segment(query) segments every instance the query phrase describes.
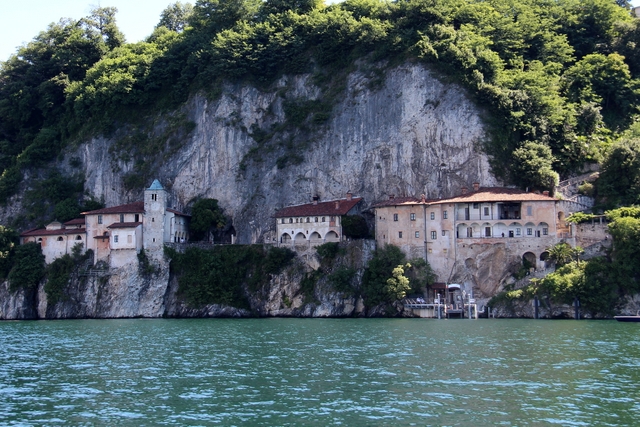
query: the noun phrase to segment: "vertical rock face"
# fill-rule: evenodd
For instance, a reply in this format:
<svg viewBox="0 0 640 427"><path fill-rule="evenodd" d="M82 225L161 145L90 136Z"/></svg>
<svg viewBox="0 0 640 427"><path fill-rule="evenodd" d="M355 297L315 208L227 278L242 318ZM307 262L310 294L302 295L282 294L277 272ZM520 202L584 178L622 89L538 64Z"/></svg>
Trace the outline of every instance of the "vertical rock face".
<svg viewBox="0 0 640 427"><path fill-rule="evenodd" d="M218 100L210 101L200 96L193 97L184 113L197 125L181 149L164 163L158 177L172 194L172 204L181 208L198 196L216 198L227 214L232 216L239 243L251 243L272 239L272 215L276 209L287 205L308 202L314 194L324 199L343 197L348 190L364 198L367 205L390 194L444 197L457 192L461 186L477 181L488 187L497 183L490 173L487 158L479 149L486 134L478 111L460 87L439 81L432 72L419 65L405 65L388 71L384 83L376 89L362 73L355 72L348 76L345 92L334 105L329 120L305 133L291 129L260 148L250 134L258 129L268 132L273 124L286 123L282 93L290 100L313 100L319 96L319 89L312 84L308 76L284 77L270 91L264 92L249 86L227 86ZM122 176L133 169L133 163L114 162L107 154L113 142L105 139L94 139L80 148L87 179L87 190L110 205L141 199L141 190L129 194L123 189ZM277 161L298 155L297 160L279 169Z"/></svg>
<svg viewBox="0 0 640 427"><path fill-rule="evenodd" d="M266 92L247 85L228 85L216 101L195 95L182 111L196 126L175 153L166 157L156 176L170 193L171 206L183 208L196 197L216 198L227 215L231 216L239 243L271 242L275 226L272 216L275 210L288 205L308 202L316 194L323 200L343 197L347 191L364 198L364 208L390 194L435 197L449 196L475 181L487 187L498 184L490 172L487 156L480 149L486 135L479 110L459 86L442 82L422 65L407 64L387 71L384 81L379 86L358 71L347 76L345 92L333 104L328 120L321 124L310 123L301 127L289 126L259 146L251 134L270 132L274 125L288 123L284 101L319 99L322 91L311 83L309 76L284 77ZM69 300L48 308L42 288L35 297L36 306L29 305L26 297L9 296L8 289L0 290L0 318L138 317L216 315L235 316L249 314L222 307L208 307L200 311L184 307L176 297L177 285L170 281L168 268L164 265L152 279L141 277L134 259L132 264L117 270L108 278L79 281L71 291ZM116 140L100 137L82 144L72 156L81 158L86 178L85 191L111 206L142 200L144 187L127 193L122 177L135 169L135 161L116 160L112 151ZM317 305L306 304L293 290L300 285L301 277L275 277L267 296L252 309L263 315L351 316L365 313L361 301L346 298L328 288L316 295Z"/></svg>

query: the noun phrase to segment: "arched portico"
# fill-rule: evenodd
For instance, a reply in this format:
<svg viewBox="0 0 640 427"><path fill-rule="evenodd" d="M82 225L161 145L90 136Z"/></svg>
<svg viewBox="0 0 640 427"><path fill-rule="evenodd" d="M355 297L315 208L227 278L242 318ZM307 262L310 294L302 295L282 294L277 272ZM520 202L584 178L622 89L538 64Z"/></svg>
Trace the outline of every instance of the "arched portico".
<svg viewBox="0 0 640 427"><path fill-rule="evenodd" d="M335 231L330 231L326 234L325 239L325 241L328 242L339 242L340 240L339 236L338 235Z"/></svg>

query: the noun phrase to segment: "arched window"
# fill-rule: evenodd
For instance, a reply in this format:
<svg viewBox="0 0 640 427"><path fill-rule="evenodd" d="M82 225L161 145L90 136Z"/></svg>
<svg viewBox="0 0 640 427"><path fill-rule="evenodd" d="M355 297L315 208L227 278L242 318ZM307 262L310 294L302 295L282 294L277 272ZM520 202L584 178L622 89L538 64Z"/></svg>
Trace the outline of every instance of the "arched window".
<svg viewBox="0 0 640 427"><path fill-rule="evenodd" d="M57 239L57 241L63 241L64 240L62 236L59 236Z"/></svg>
<svg viewBox="0 0 640 427"><path fill-rule="evenodd" d="M82 240L82 238L79 234L78 236L76 236L75 240Z"/></svg>

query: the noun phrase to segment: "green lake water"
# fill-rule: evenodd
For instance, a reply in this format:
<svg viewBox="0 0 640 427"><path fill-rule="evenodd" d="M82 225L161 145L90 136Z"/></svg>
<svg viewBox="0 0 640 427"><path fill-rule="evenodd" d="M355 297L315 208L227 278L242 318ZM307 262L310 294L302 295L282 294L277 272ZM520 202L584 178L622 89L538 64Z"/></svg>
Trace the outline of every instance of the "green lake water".
<svg viewBox="0 0 640 427"><path fill-rule="evenodd" d="M158 320L133 319L129 320L89 320L0 322L0 425L140 426L144 425L353 426L640 426L640 325L606 321L375 319L228 319Z"/></svg>

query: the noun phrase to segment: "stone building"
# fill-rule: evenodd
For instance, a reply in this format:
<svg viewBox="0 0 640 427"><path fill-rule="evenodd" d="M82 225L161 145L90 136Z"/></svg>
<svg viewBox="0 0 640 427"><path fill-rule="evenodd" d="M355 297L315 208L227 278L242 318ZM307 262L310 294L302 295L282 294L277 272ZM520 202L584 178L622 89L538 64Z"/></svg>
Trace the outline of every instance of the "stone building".
<svg viewBox="0 0 640 427"><path fill-rule="evenodd" d="M503 248L510 256L525 259L536 269L545 268L546 250L566 237L565 233L558 233L566 228L563 220L567 215L557 200L549 196L547 192L541 194L521 191L516 189L498 187L482 188L476 183L471 193L463 189L460 195L451 198L434 200L411 198L390 198L374 205L376 226L376 245L392 244L400 247L409 258L422 258L427 260L438 276L439 281L448 282L455 268L462 265L490 246Z"/></svg>
<svg viewBox="0 0 640 427"><path fill-rule="evenodd" d="M152 184L144 193L144 201L84 212L83 217L65 223L53 222L44 229L32 230L21 234L21 244L32 241L40 243L47 263L71 251L75 243L82 243L84 248L93 250L95 261L105 261L113 267L118 267L135 260L138 252L143 249L158 256L165 242L183 242L188 240L188 228L189 216L174 209L168 208L168 194L157 179Z"/></svg>
<svg viewBox="0 0 640 427"><path fill-rule="evenodd" d="M354 198L351 193L347 193L346 198L323 202L319 202L317 195L311 203L283 208L277 211L274 216L276 220L276 231L278 246L311 246L318 245L328 242L338 242L343 240L341 217L345 215L353 215L359 213L359 205L363 198Z"/></svg>

